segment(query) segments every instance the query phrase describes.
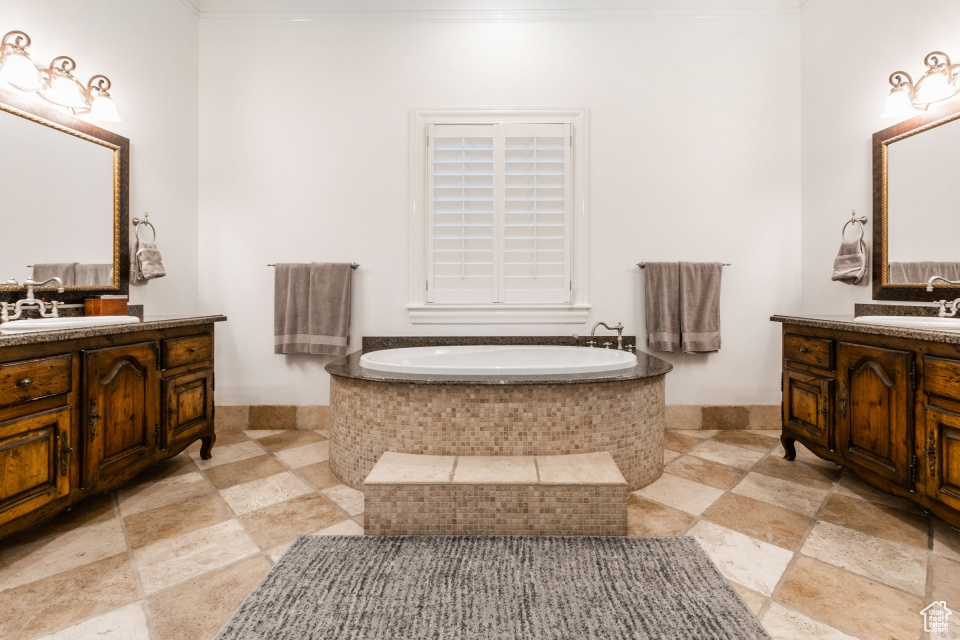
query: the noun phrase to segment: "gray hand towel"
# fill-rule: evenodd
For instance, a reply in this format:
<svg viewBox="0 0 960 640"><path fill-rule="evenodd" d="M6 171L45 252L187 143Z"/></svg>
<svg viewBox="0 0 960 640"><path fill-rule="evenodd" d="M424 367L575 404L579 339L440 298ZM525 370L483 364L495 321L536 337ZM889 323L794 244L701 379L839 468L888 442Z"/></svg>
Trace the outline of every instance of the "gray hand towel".
<svg viewBox="0 0 960 640"><path fill-rule="evenodd" d="M345 355L348 347L351 299L352 269L350 263L314 263L310 264L277 264L275 276L275 354L296 353L336 355Z"/></svg>
<svg viewBox="0 0 960 640"><path fill-rule="evenodd" d="M682 341L682 350L687 353L706 353L719 351L721 346L719 309L722 271L722 263L700 263L680 262L679 267L680 293L680 322Z"/></svg>
<svg viewBox="0 0 960 640"><path fill-rule="evenodd" d="M652 351L669 352L676 352L680 350L681 343L680 334L680 301L679 266L677 262L667 263L647 262L645 268L645 302L647 345Z"/></svg>
<svg viewBox="0 0 960 640"><path fill-rule="evenodd" d="M82 264L78 263L75 268L77 286L86 286L90 287L99 286L111 286L113 283L113 265L109 264Z"/></svg>
<svg viewBox="0 0 960 640"><path fill-rule="evenodd" d="M69 263L46 263L33 265L33 270L32 279L38 282L42 282L52 277L60 277L64 286L76 286L76 262Z"/></svg>
<svg viewBox="0 0 960 640"><path fill-rule="evenodd" d="M919 261L921 262L890 262L888 266L888 283L925 283L932 277L938 275L952 281L960 280L960 263L952 262Z"/></svg>
<svg viewBox="0 0 960 640"><path fill-rule="evenodd" d="M166 275L161 256L156 244L154 241L138 240L135 255L135 281L139 282L162 277Z"/></svg>
<svg viewBox="0 0 960 640"><path fill-rule="evenodd" d="M835 259L832 280L854 285L859 284L863 279L867 270L867 260L865 250L865 245L861 237L850 241L844 240Z"/></svg>

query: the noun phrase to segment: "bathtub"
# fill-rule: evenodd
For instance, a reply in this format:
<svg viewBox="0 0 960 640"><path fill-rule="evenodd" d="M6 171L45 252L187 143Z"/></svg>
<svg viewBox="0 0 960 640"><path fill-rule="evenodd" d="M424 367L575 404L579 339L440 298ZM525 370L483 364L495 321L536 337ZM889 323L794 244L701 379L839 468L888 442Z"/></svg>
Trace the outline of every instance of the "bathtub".
<svg viewBox="0 0 960 640"><path fill-rule="evenodd" d="M382 350L363 354L360 359L360 366L367 369L395 373L467 376L488 375L508 376L515 375L538 375L592 373L632 368L637 365L639 359L633 353L621 350L561 346L498 345L415 347Z"/></svg>
<svg viewBox="0 0 960 640"><path fill-rule="evenodd" d="M352 353L325 366L331 376L329 463L332 473L345 485L361 490L365 478L384 452L453 456L542 456L609 451L632 491L654 482L663 472L664 380L672 365L648 354L596 348L530 345L429 346L421 346Z"/></svg>

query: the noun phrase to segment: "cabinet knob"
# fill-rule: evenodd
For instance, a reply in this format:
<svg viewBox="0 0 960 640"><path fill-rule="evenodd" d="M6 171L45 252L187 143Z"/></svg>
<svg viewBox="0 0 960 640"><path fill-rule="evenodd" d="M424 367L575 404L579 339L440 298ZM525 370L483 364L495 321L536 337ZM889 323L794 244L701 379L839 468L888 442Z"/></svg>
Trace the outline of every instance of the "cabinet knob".
<svg viewBox="0 0 960 640"><path fill-rule="evenodd" d="M17 382L17 386L22 387L26 387L30 386L33 382L30 378L26 378Z"/></svg>
<svg viewBox="0 0 960 640"><path fill-rule="evenodd" d="M807 348L803 347L799 347L798 350L801 353L807 353L809 350Z"/></svg>
<svg viewBox="0 0 960 640"><path fill-rule="evenodd" d="M197 348L195 347L190 347L189 350L190 353L194 353L197 352Z"/></svg>

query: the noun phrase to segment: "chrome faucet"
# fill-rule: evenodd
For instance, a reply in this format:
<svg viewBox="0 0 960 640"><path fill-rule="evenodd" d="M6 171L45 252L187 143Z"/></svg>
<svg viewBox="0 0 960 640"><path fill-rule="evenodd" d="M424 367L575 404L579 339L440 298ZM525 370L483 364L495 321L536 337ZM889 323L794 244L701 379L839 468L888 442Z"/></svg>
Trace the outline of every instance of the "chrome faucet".
<svg viewBox="0 0 960 640"><path fill-rule="evenodd" d="M933 275L927 282L926 290L929 292L933 292L934 290L933 283L938 280L943 282L949 285L960 285L960 281L951 281L943 277L938 275Z"/></svg>
<svg viewBox="0 0 960 640"><path fill-rule="evenodd" d="M595 334L596 329L601 325L610 330L616 330L618 334L617 339L617 350L623 350L623 344L622 333L624 328L621 322L616 325L617 326L611 327L603 322L597 322L593 327L590 335L591 339L587 343L590 347L594 347L596 345ZM609 348L609 343L605 343L604 347Z"/></svg>
<svg viewBox="0 0 960 640"><path fill-rule="evenodd" d="M24 307L36 307L42 317L59 318L58 310L62 303L55 301L50 302L50 310L48 314L46 301L35 298L34 289L45 285L51 282L56 282L58 294L64 292L62 279L58 277L52 277L42 282L38 282L31 279L24 280L23 285L13 278L1 284L13 285L19 288L22 286L26 288L26 298L19 300L14 303L0 302L0 323L6 322L20 318ZM12 309L13 315L9 314Z"/></svg>
<svg viewBox="0 0 960 640"><path fill-rule="evenodd" d="M936 301L938 305L939 303L938 317L957 317L958 311L960 311L960 298L958 298L949 303L945 300ZM949 312L948 309L948 303L949 305Z"/></svg>

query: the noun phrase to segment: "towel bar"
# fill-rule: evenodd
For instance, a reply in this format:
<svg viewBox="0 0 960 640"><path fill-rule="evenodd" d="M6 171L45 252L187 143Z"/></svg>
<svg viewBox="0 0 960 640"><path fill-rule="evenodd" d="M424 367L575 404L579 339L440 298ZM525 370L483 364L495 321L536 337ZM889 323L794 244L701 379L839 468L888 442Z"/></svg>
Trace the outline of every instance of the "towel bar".
<svg viewBox="0 0 960 640"><path fill-rule="evenodd" d="M355 270L355 269L359 268L360 265L357 263L351 263L351 268ZM266 266L270 267L274 267L277 265L275 264L268 264Z"/></svg>
<svg viewBox="0 0 960 640"><path fill-rule="evenodd" d="M646 268L646 263L644 262L639 262L641 263L637 263L637 266L642 269ZM731 264L729 263L722 263L722 266L731 266Z"/></svg>

